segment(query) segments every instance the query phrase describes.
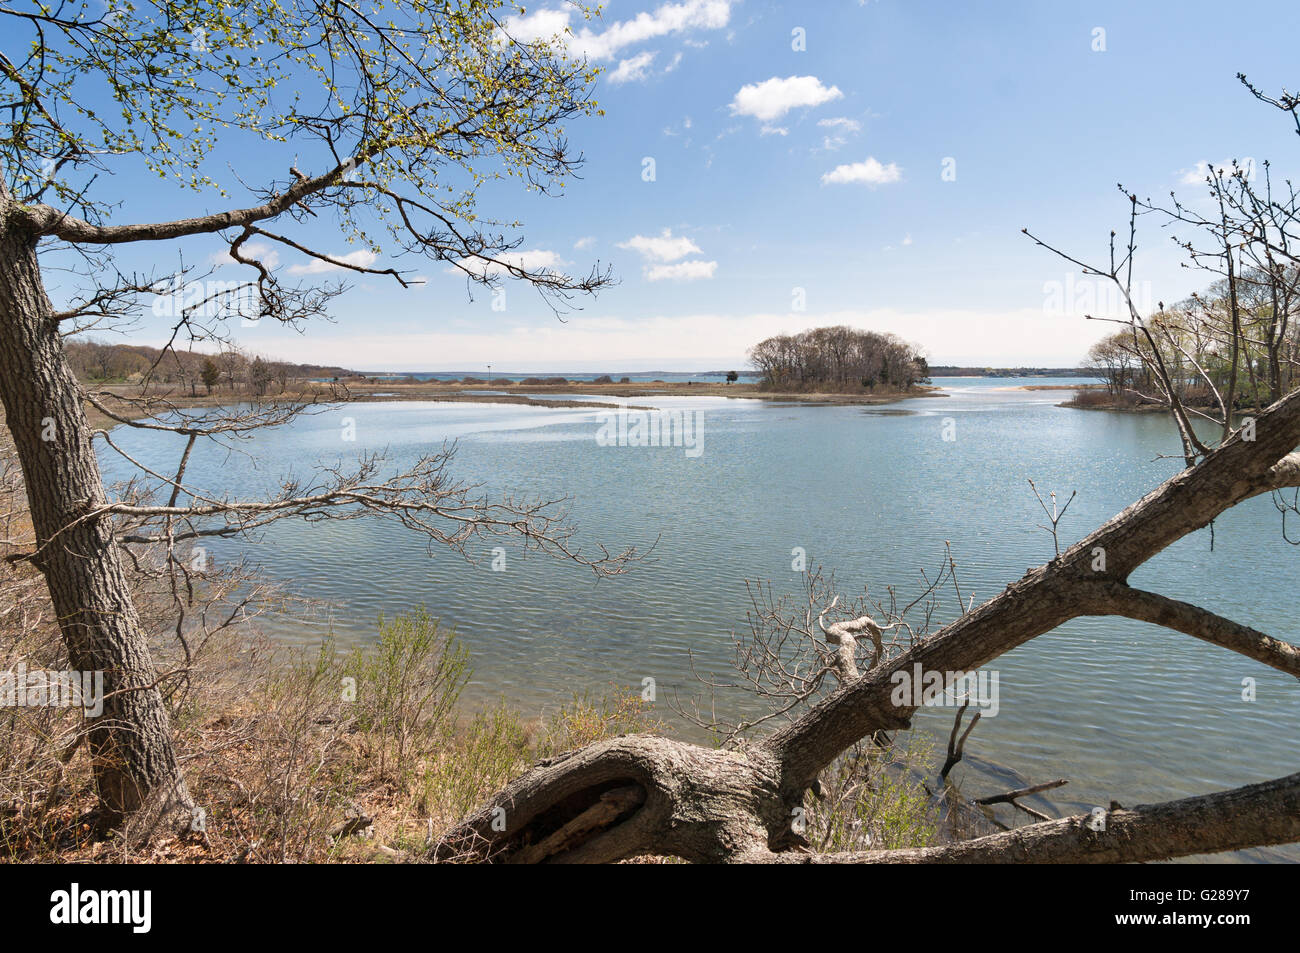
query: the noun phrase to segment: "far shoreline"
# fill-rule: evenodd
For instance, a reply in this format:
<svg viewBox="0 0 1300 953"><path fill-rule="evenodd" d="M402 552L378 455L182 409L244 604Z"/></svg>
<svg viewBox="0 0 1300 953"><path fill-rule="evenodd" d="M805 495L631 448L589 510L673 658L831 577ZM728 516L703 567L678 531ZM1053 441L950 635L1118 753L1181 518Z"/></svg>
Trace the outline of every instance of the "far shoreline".
<svg viewBox="0 0 1300 953"><path fill-rule="evenodd" d="M874 406L921 398L947 396L940 386L918 384L906 391L858 393L767 391L752 383L641 382L604 384L587 381L567 381L563 384L473 383L434 381L402 382L343 379L336 382L292 381L283 393L258 396L234 392L191 395L178 388L143 388L134 384L85 384L88 389L130 400L153 399L176 411L226 406L235 403L268 403L313 400L320 403L412 402L485 403L564 409L611 409L650 410L654 408L626 404L627 399L666 397L719 397L814 405ZM86 412L92 428L109 429L120 422L87 403ZM540 394L576 394L614 398L617 402L536 397ZM136 420L147 418L145 410L122 404L120 417ZM333 386L343 389L342 397L331 393ZM478 393L487 389L496 393Z"/></svg>

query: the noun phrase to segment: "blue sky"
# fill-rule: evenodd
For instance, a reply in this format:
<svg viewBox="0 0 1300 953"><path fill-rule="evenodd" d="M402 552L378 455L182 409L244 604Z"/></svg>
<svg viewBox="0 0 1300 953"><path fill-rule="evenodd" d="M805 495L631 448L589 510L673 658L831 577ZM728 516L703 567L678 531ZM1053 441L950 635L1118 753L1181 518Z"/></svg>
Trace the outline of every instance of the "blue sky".
<svg viewBox="0 0 1300 953"><path fill-rule="evenodd" d="M1276 175L1295 170L1300 142L1279 113L1254 101L1233 77L1240 70L1267 90L1300 85L1294 48L1300 12L1294 0L1228 7L1218 3L1001 2L985 4L839 0L811 3L693 0L665 4L614 0L569 43L607 67L596 94L607 114L570 125L568 138L588 159L581 177L555 199L496 188L485 194L483 211L523 220L526 252L582 273L596 260L613 265L620 283L559 322L533 291L509 285L502 312L480 288L469 301L464 281L427 262L382 259L428 278L414 291L368 276L333 307L334 320L298 334L273 326L236 329L240 344L267 355L370 369L601 370L732 368L742 366L746 347L772 334L832 323L895 332L923 346L932 363L1074 365L1107 327L1083 319L1092 289L1074 281L1069 268L1019 234L1025 226L1080 256L1103 259L1109 230L1127 224L1118 181L1144 195L1201 197L1197 162L1272 158ZM1144 228L1138 261L1144 299L1173 301L1209 281L1183 268L1167 232L1153 222ZM188 215L223 207L216 195L160 191L128 168L115 178L125 197L115 221ZM545 32L564 26L563 3L545 0L531 7L521 31ZM336 254L353 252L326 221L312 226L312 244ZM283 174L287 158L267 148L240 175ZM157 342L162 324L148 318L130 339ZM123 265L143 266L161 250L132 248ZM215 240L186 246L191 261L220 249ZM646 157L655 160L653 182L642 177Z"/></svg>

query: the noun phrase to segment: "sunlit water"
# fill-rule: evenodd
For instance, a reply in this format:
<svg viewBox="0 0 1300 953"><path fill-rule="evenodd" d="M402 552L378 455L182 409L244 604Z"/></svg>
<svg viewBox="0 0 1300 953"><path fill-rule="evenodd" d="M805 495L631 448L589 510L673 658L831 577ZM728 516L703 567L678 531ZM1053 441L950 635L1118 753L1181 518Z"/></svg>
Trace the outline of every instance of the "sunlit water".
<svg viewBox="0 0 1300 953"><path fill-rule="evenodd" d="M314 463L344 464L361 452L379 452L393 469L450 440L459 441L455 473L490 490L572 498L572 517L585 548L656 545L652 559L625 576L597 581L582 567L508 549L505 572L491 570L491 541L476 546L476 566L384 520L280 524L255 539L212 542L208 549L217 561L245 554L301 594L330 604L311 622L264 618L262 627L275 637L315 643L331 629L341 640L374 638L376 617L421 605L460 631L473 656L472 700L502 697L527 713L553 708L577 694L656 680L659 697L695 694L688 651L702 671L728 676L731 632L745 625L746 579L797 591L791 552L800 547L850 592L915 591L921 569L933 573L950 541L964 592L984 601L1052 555L1052 541L1026 478L1063 499L1078 491L1061 526L1063 548L1175 472L1176 435L1165 417L1059 409L1066 392L1016 390L1016 380L938 379L947 395L878 407L805 405L719 398L637 398L632 404L704 411L703 448L600 446L596 411L488 404L381 402L343 406L239 443L240 454L199 443L187 481L215 492L268 492L288 471L309 478ZM968 744L967 789L992 794L1017 780L1071 779L1051 800L1063 810L1164 800L1282 776L1300 764L1300 692L1293 678L1194 639L1125 619L1074 621L998 659L1000 710L980 723ZM1208 531L1184 539L1133 575L1134 584L1197 603L1287 640L1298 640L1293 599L1300 553L1281 539L1279 516L1267 496L1240 506L1216 522L1213 552ZM153 468L173 469L179 449L175 438L119 427L113 437ZM946 738L953 712L930 709L919 715L918 725ZM102 457L109 480L127 472L108 450ZM344 441L344 417L355 420L356 442ZM1253 702L1241 697L1246 677L1257 680Z"/></svg>

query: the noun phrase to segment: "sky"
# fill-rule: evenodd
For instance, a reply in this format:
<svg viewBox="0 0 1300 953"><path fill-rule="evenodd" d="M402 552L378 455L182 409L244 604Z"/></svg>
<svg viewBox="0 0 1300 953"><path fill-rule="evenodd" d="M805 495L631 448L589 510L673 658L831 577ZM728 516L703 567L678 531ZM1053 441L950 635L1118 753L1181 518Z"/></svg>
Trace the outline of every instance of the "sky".
<svg viewBox="0 0 1300 953"><path fill-rule="evenodd" d="M1295 50L1300 3L1265 0L1240 9L1216 3L1046 2L943 3L890 0L607 2L599 20L584 21L559 0L540 0L511 28L524 37L573 28L569 48L604 67L595 95L606 115L570 123L567 136L586 159L580 177L555 198L493 188L482 211L521 221L528 260L584 273L596 262L612 265L618 283L560 320L532 290L512 282L499 300L430 262L380 256L377 265L410 268L425 284L407 290L383 278L353 276L354 289L332 306L332 319L296 332L268 324L234 329L240 345L268 356L369 370L607 371L744 369L748 347L769 336L833 323L895 333L919 345L932 364L1074 366L1110 327L1083 315L1111 313L1115 297L1020 234L1025 227L1078 257L1105 261L1110 228L1127 228L1127 205L1116 183L1142 194L1204 203L1204 164L1271 159L1276 177L1296 168L1300 144L1286 117L1252 99L1234 78L1239 71L1269 91L1300 86ZM1174 301L1208 284L1212 277L1185 269L1168 228L1142 223L1136 278L1139 302ZM187 216L224 207L218 196L158 189L139 172L123 169L113 180L123 197L114 222ZM239 166L242 179L283 173L291 158L269 146ZM311 243L333 255L357 255L328 221L311 224ZM128 340L160 343L165 323L148 315ZM307 261L285 248L279 266L305 278ZM216 239L187 246L189 260L221 254ZM174 251L136 247L124 253L142 263Z"/></svg>

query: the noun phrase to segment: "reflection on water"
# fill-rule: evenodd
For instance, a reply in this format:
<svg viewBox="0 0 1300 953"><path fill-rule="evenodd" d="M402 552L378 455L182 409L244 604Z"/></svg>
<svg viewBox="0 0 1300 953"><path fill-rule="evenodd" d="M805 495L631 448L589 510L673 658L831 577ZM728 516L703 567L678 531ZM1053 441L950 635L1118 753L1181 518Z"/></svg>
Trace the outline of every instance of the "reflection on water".
<svg viewBox="0 0 1300 953"><path fill-rule="evenodd" d="M981 602L1053 554L1028 477L1043 491L1079 492L1061 526L1063 545L1079 538L1174 472L1175 432L1160 415L1120 415L1058 408L1069 392L1015 390L1018 380L939 380L947 395L872 409L697 397L638 397L639 404L705 411L704 454L689 458L680 447L601 447L596 411L491 404L361 403L302 419L283 431L259 434L233 454L199 444L188 471L194 485L246 495L275 488L287 471L305 477L314 461L333 464L376 451L395 469L448 440L459 440L456 474L489 490L569 497L582 540L615 548L656 543L654 558L626 576L598 581L578 566L510 552L505 573L427 547L395 524L378 520L278 525L257 540L213 542L217 560L245 554L331 609L313 622L269 620L265 626L277 637L314 642L329 628L343 638L373 638L375 617L421 604L463 633L474 663L473 698L500 696L526 711L552 707L579 693L656 678L661 700L674 691L692 693L687 651L705 671L728 674L731 630L744 626L747 578L797 590L791 555L800 546L847 589L916 591L921 568L932 572L950 541L964 590ZM1105 617L1072 622L998 659L1001 709L970 737L969 788L992 794L1002 780L981 777L977 758L1004 765L1032 781L1072 779L1051 801L1065 808L1162 800L1276 777L1297 770L1300 697L1293 679L1210 645L1140 623ZM1282 638L1297 641L1292 597L1300 553L1282 541L1275 508L1262 497L1218 519L1213 552L1207 532L1183 540L1135 574L1135 584L1197 603ZM180 446L155 434L131 430L114 436L147 464L172 469ZM918 725L946 736L952 712L923 710ZM343 417L355 419L357 442L341 440ZM1256 679L1256 700L1242 701L1243 678ZM119 463L104 457L109 477L125 475Z"/></svg>

